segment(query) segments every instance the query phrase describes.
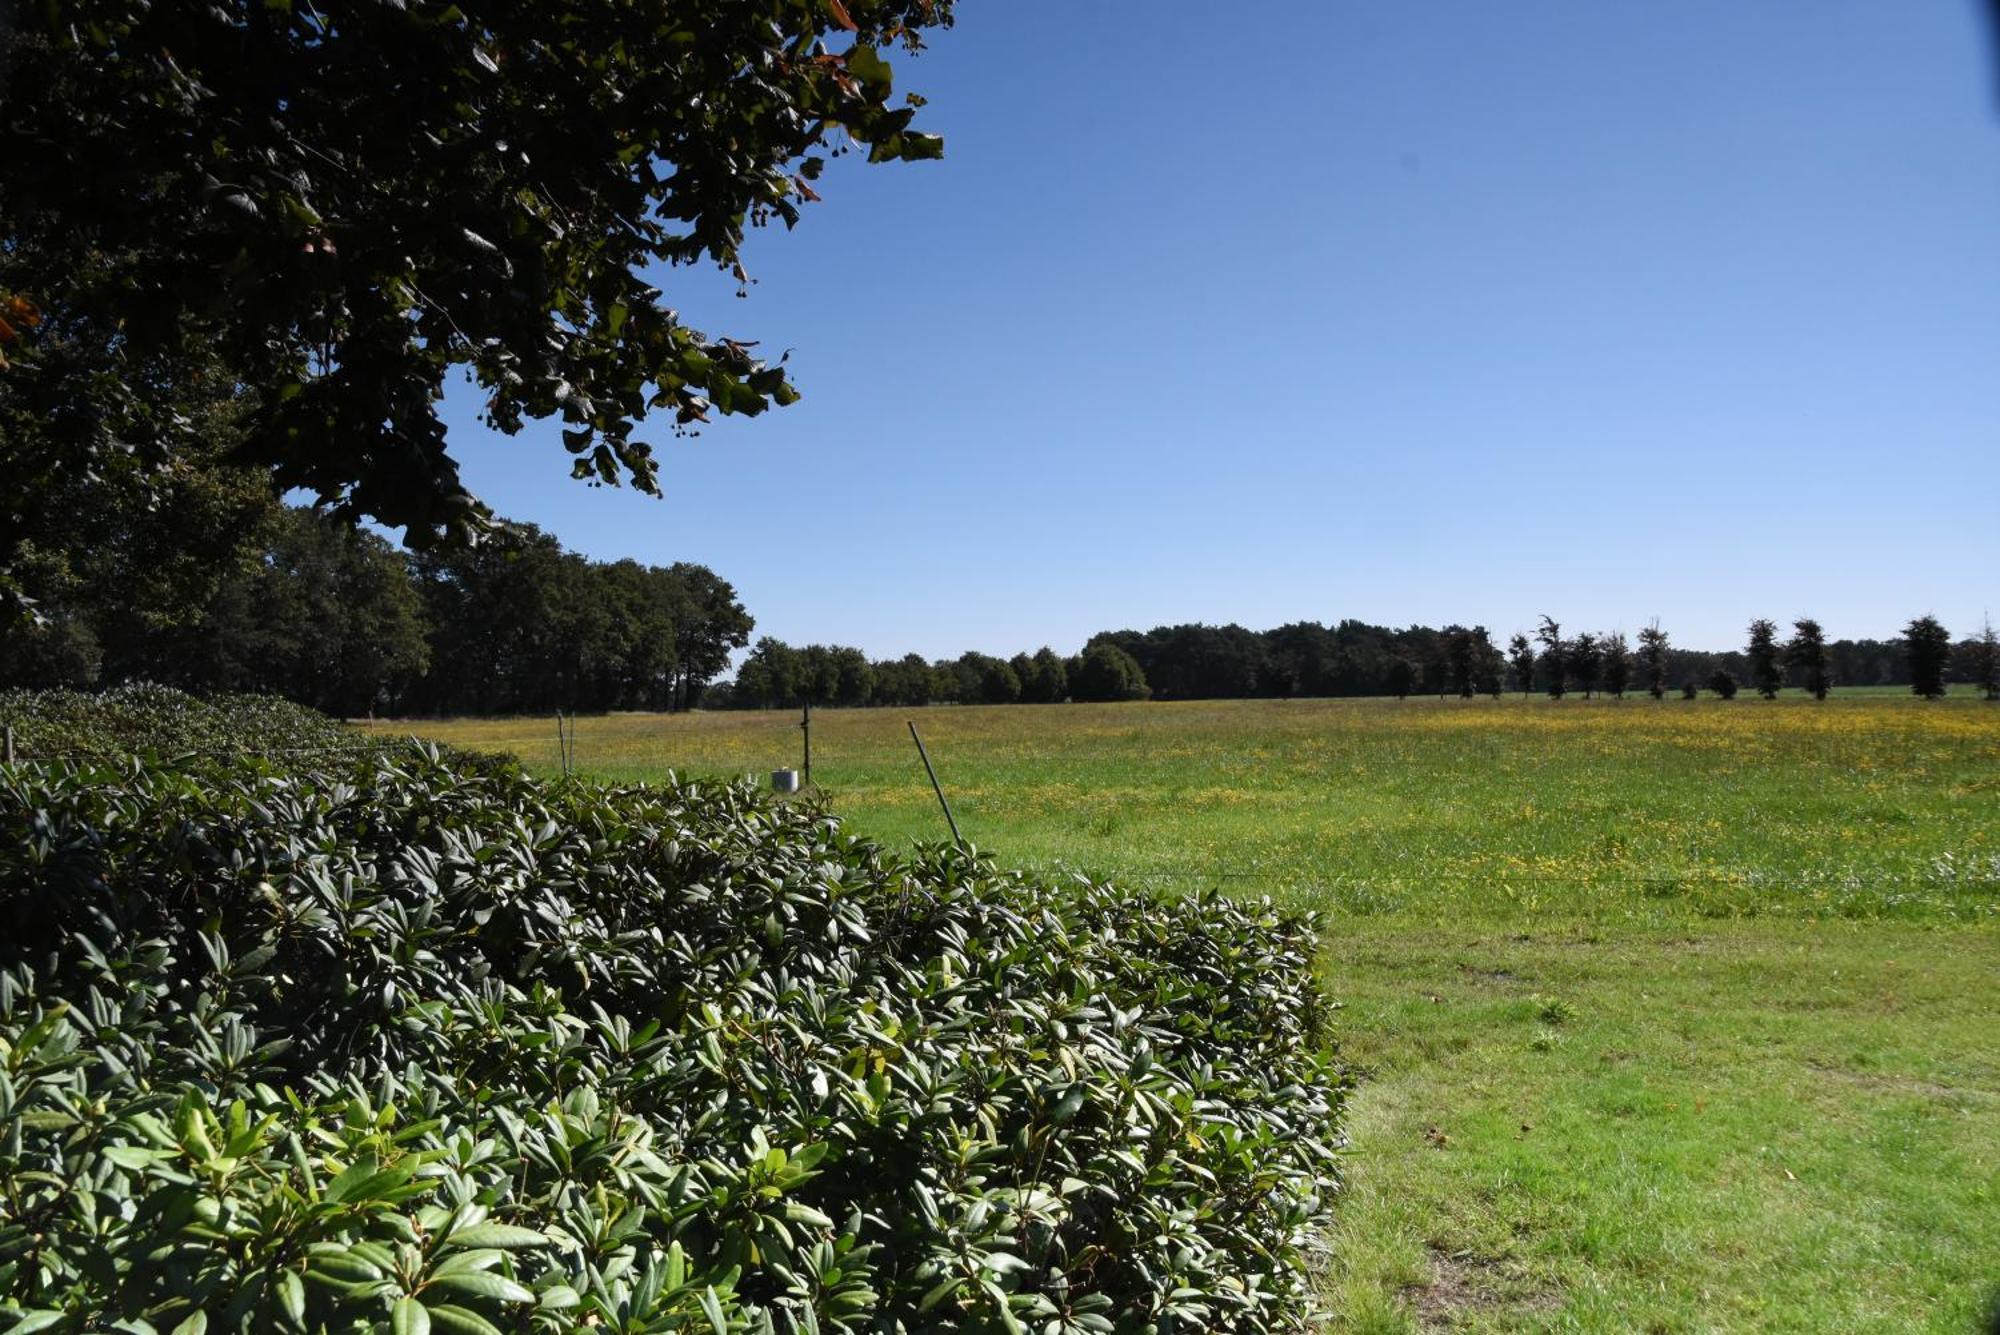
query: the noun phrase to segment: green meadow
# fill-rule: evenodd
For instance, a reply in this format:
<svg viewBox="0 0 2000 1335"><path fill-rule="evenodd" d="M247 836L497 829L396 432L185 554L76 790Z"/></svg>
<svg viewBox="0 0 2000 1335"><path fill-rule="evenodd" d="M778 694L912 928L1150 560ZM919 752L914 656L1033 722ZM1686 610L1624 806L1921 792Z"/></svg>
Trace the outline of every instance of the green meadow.
<svg viewBox="0 0 2000 1335"><path fill-rule="evenodd" d="M816 712L812 729L814 785L839 815L885 842L942 839L946 827L905 725L915 719L966 837L1009 863L1277 898L1323 910L1327 988L1343 1003L1338 1039L1356 1074L1349 1190L1326 1264L1337 1328L1356 1330L1967 1330L2000 1294L2000 705L1860 692L1811 700L1244 701ZM584 717L576 722L576 766L614 780L759 773L800 762L797 714ZM372 724L516 755L538 770L559 767L553 719Z"/></svg>

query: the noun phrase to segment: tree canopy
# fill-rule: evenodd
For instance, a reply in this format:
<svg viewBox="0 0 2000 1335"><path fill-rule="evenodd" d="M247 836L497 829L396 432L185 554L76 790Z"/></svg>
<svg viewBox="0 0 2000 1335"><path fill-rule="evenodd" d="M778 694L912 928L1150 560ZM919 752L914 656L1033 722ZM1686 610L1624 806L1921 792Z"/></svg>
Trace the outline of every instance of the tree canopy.
<svg viewBox="0 0 2000 1335"><path fill-rule="evenodd" d="M369 516L405 530L412 544L477 531L489 517L461 481L436 408L449 375L471 377L491 426L512 434L528 419L559 419L576 477L658 492L658 465L638 426L656 411L684 430L718 413L754 414L797 397L784 372L745 342L689 326L657 283L662 268L711 261L740 277L746 227L797 223L828 158L861 144L871 161L938 157L942 141L912 128L920 97L895 98L887 51L920 49L925 32L951 24L953 0L702 0L639 7L616 0L68 0L16 7L0 32L0 393L0 422L12 422L0 470L13 502L0 517L0 579L17 559L27 514L65 480L161 466L209 439L190 398L226 399L240 412L239 452L271 470L277 487L307 489L342 518Z"/></svg>
<svg viewBox="0 0 2000 1335"><path fill-rule="evenodd" d="M306 509L275 506L261 513L202 487L176 500L189 514L101 516L88 528L116 539L109 547L36 548L30 585L44 612L38 623L0 619L0 686L101 686L150 680L203 691L257 691L279 694L337 714L537 712L552 709L687 708L747 641L754 623L729 583L703 565L588 561L530 525L511 525L487 543L409 556L370 531L335 523ZM242 524L236 544L190 575L171 565L157 574L141 568L161 536L215 512Z"/></svg>

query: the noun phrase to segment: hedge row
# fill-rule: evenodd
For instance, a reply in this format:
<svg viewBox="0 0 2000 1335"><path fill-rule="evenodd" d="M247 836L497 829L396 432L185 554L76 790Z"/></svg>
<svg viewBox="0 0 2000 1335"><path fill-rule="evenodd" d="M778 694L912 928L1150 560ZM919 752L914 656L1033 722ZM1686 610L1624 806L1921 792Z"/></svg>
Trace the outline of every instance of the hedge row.
<svg viewBox="0 0 2000 1335"><path fill-rule="evenodd" d="M22 760L109 759L146 753L175 758L192 752L286 754L332 749L356 749L370 744L364 736L308 708L274 697L250 695L192 696L173 688L137 683L97 693L66 690L0 690L0 724L13 728L17 754Z"/></svg>
<svg viewBox="0 0 2000 1335"><path fill-rule="evenodd" d="M547 784L429 752L276 764L0 767L0 1331L437 1331L1260 1331L1298 1328L1311 1306L1305 1261L1335 1187L1342 1080L1323 1041L1312 922L1258 903L1148 897L1093 883L1045 884L946 849L902 861L803 807L775 805L746 787Z"/></svg>

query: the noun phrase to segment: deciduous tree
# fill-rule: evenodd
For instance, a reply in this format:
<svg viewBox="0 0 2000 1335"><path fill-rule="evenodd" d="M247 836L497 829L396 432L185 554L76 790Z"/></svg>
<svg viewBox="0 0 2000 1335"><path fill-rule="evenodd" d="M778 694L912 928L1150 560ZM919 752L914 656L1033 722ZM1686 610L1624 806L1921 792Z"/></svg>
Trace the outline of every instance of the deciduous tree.
<svg viewBox="0 0 2000 1335"><path fill-rule="evenodd" d="M718 413L754 414L797 397L782 366L760 359L752 343L694 329L655 282L674 266L711 262L747 281L742 252L747 227L798 222L828 157L858 143L872 161L939 157L941 142L913 128L917 98L897 98L888 54L951 22L953 0L690 0L661 7L596 0L269 3L264 0L72 0L10 7L0 42L0 300L23 303L0 377L0 410L35 422L31 439L11 438L10 507L41 504L47 485L128 455L161 466L197 444L179 402L195 376L242 403L247 452L347 516L371 515L421 540L475 529L485 513L462 483L436 409L448 377L470 375L491 425L512 434L529 418L559 420L576 477L658 491L658 463L638 426L653 411L686 429ZM18 535L0 533L0 573L15 564Z"/></svg>
<svg viewBox="0 0 2000 1335"><path fill-rule="evenodd" d="M1590 632L1581 632L1573 640L1568 651L1569 670L1575 687L1582 692L1586 699L1590 699L1600 680L1603 663L1603 648L1597 637Z"/></svg>
<svg viewBox="0 0 2000 1335"><path fill-rule="evenodd" d="M1506 661L1485 626L1474 626L1472 631L1474 654L1474 687L1478 691L1498 699L1504 691Z"/></svg>
<svg viewBox="0 0 2000 1335"><path fill-rule="evenodd" d="M1399 656L1390 661L1385 681L1385 685L1389 693L1395 695L1399 700L1406 699L1416 685L1419 675L1417 666L1408 658Z"/></svg>
<svg viewBox="0 0 2000 1335"><path fill-rule="evenodd" d="M1527 636L1517 632L1509 638L1508 661L1517 688L1525 696L1532 693L1536 656Z"/></svg>
<svg viewBox="0 0 2000 1335"><path fill-rule="evenodd" d="M1138 663L1116 645L1100 642L1087 648L1070 680L1070 693L1075 700L1090 702L1105 702L1145 699L1148 693L1147 683Z"/></svg>
<svg viewBox="0 0 2000 1335"><path fill-rule="evenodd" d="M1025 670L1021 672L1023 684L1023 700L1036 703L1059 703L1067 699L1069 693L1068 674L1063 658L1045 646L1026 658Z"/></svg>
<svg viewBox="0 0 2000 1335"><path fill-rule="evenodd" d="M1475 693L1478 656L1477 644L1473 632L1455 626L1446 632L1443 645L1444 667L1451 689L1464 699L1471 699Z"/></svg>
<svg viewBox="0 0 2000 1335"><path fill-rule="evenodd" d="M1604 636L1601 645L1603 689L1621 700L1630 681L1632 664L1630 649L1623 632L1615 631Z"/></svg>

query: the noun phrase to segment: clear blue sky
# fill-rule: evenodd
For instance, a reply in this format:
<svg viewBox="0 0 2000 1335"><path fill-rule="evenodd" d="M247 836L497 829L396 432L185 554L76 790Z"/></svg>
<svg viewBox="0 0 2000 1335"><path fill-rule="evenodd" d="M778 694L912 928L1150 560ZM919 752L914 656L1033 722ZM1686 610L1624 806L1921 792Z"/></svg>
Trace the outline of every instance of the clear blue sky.
<svg viewBox="0 0 2000 1335"><path fill-rule="evenodd" d="M1573 629L1634 630L1656 614L1680 644L1733 647L1751 616L1819 616L1833 636L1887 634L1927 610L1962 634L2000 600L2000 115L1986 33L1972 0L1580 4L1570 0L1217 5L1129 0L961 0L959 26L896 67L899 87L931 98L918 123L947 137L943 163L870 167L840 160L799 230L753 233L750 296L705 269L664 275L669 298L695 326L792 350L799 405L681 442L659 423L665 501L572 484L552 426L504 440L480 428L470 396L446 404L469 482L504 515L538 523L589 556L706 562L735 583L764 635L857 644L876 656L1077 647L1094 630L1182 621L1482 622L1502 636L1549 612Z"/></svg>

